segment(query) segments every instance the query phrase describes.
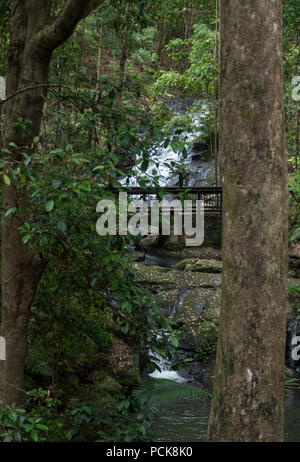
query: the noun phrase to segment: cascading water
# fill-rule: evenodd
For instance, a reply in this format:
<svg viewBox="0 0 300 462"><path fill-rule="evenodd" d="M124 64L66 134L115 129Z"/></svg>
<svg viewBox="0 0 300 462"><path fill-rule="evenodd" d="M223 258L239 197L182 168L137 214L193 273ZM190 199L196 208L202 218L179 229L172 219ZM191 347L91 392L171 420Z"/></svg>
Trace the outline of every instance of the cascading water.
<svg viewBox="0 0 300 462"><path fill-rule="evenodd" d="M187 381L176 372L178 371L172 370L171 362L164 358L162 356L155 352L150 351L150 355L153 359L155 363L158 367L155 371L149 374L150 377L157 379L165 379L172 380L176 382L183 383ZM170 337L167 333L162 331L157 337L158 343L163 335L167 340L170 344Z"/></svg>
<svg viewBox="0 0 300 462"><path fill-rule="evenodd" d="M173 149L171 143L166 144L165 140L153 146L150 153L149 164L145 172L140 168L142 154L137 156L136 163L133 174L130 174L127 178L120 180L123 185L138 186L138 177L146 178L152 186L155 182L162 186L175 186L179 184L180 180L178 171L176 171L176 163L185 167L184 182L184 186L205 186L211 184L213 180L208 180L209 175L213 170L213 161L201 161L201 154L197 153L193 150L192 144L201 137L203 130L203 120L209 112L204 107L202 112L191 116L191 130L181 133L180 138L186 149L187 154L184 159L183 154ZM174 112L175 116L179 116L185 114L188 109L185 102L176 100L168 103L168 107ZM168 138L171 140L176 136L171 134Z"/></svg>
<svg viewBox="0 0 300 462"><path fill-rule="evenodd" d="M179 383L183 383L187 381L187 380L180 376L177 371L172 370L170 363L166 360L160 356L156 355L156 362L158 365L160 369L155 370L153 373L149 374L150 377L157 379L166 379L174 381Z"/></svg>

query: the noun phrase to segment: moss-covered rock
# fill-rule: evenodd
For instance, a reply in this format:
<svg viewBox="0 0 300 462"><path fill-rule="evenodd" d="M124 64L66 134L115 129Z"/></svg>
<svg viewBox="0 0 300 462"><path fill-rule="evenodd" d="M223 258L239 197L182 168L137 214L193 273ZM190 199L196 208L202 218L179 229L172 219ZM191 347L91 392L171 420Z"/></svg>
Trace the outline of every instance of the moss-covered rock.
<svg viewBox="0 0 300 462"><path fill-rule="evenodd" d="M141 241L142 248L147 249L158 247L161 245L161 240L162 242L161 236L157 235L149 235L149 236L142 238Z"/></svg>
<svg viewBox="0 0 300 462"><path fill-rule="evenodd" d="M183 260L176 265L176 269L181 269L187 271L193 271L207 273L221 273L222 271L222 262L216 260L202 259L196 259L191 258Z"/></svg>
<svg viewBox="0 0 300 462"><path fill-rule="evenodd" d="M218 328L215 323L209 321L199 320L189 323L185 323L182 329L181 329L180 346L182 349L194 352L194 356L195 360L207 360L213 356L216 352L217 343L218 335Z"/></svg>
<svg viewBox="0 0 300 462"><path fill-rule="evenodd" d="M170 268L157 266L146 266L138 264L135 264L134 267L136 274L137 279L143 284L160 285L167 287L171 286L176 287L180 285L181 272L176 270L171 270Z"/></svg>
<svg viewBox="0 0 300 462"><path fill-rule="evenodd" d="M128 257L133 261L139 262L144 260L145 258L145 253L140 251L135 250L128 253Z"/></svg>
<svg viewBox="0 0 300 462"><path fill-rule="evenodd" d="M220 286L221 282L221 276L218 274L214 274L200 273L188 271L183 272L177 269L166 268L157 266L145 266L141 264L135 264L134 268L136 272L136 277L140 282L142 284L150 287L157 292L157 290L169 288L171 289L175 288L179 289L183 287L198 287L215 288Z"/></svg>
<svg viewBox="0 0 300 462"><path fill-rule="evenodd" d="M221 275L216 273L208 273L155 266L146 266L139 264L135 264L136 276L139 281L150 292L155 294L158 305L163 315L172 319L178 325L181 332L180 339L180 347L185 350L193 351L195 359L200 360L207 359L216 349L217 336L220 308L220 299L219 290L216 292L221 283Z"/></svg>
<svg viewBox="0 0 300 462"><path fill-rule="evenodd" d="M177 312L175 317L175 321L181 323L187 323L195 321L199 319L199 318L206 310L207 305L215 292L213 289L198 287L187 292L185 296L178 307Z"/></svg>
<svg viewBox="0 0 300 462"><path fill-rule="evenodd" d="M120 391L121 391L122 387L120 383L108 372L106 370L102 370L100 371L95 371L93 374L93 382L94 386L98 389L99 393L105 393L114 394Z"/></svg>
<svg viewBox="0 0 300 462"><path fill-rule="evenodd" d="M139 384L141 380L139 368L134 358L134 353L131 347L121 340L117 338L114 344L109 353L109 360L110 370L117 382L124 386L129 387L133 387L138 384Z"/></svg>
<svg viewBox="0 0 300 462"><path fill-rule="evenodd" d="M175 304L177 303L178 297L178 291L175 287L175 289L168 290L164 290L157 295L156 300L158 305L160 309L161 314L165 317L171 317L172 312Z"/></svg>
<svg viewBox="0 0 300 462"><path fill-rule="evenodd" d="M180 326L180 347L185 350L192 352L195 360L207 360L215 353L217 344L218 327L220 307L220 295L215 290L202 288L196 288L188 293L176 315L175 320Z"/></svg>
<svg viewBox="0 0 300 462"><path fill-rule="evenodd" d="M202 246L200 247L187 247L179 251L174 251L164 252L162 249L160 252L161 255L171 256L172 257L176 257L180 259L194 258L201 259L212 259L222 261L222 254L220 249L213 248L213 247Z"/></svg>
<svg viewBox="0 0 300 462"><path fill-rule="evenodd" d="M219 323L221 307L221 288L218 288L208 302L204 311L203 310L202 318L206 321L214 322L217 326Z"/></svg>
<svg viewBox="0 0 300 462"><path fill-rule="evenodd" d="M105 369L96 370L96 369L87 377L86 381L89 383L79 384L76 388L76 392L75 396L81 401L86 401L94 403L96 405L101 405L107 410L108 414L113 411L118 395L122 390L122 385L113 377L111 372Z"/></svg>

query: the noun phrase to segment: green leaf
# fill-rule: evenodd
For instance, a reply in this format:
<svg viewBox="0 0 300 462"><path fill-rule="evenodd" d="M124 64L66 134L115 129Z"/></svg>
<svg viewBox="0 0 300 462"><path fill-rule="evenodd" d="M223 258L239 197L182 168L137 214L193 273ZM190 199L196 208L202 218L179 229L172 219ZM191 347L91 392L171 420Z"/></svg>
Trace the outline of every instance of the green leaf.
<svg viewBox="0 0 300 462"><path fill-rule="evenodd" d="M91 185L89 183L85 182L78 186L79 189L87 192L91 192Z"/></svg>
<svg viewBox="0 0 300 462"><path fill-rule="evenodd" d="M182 400L186 398L190 399L211 398L211 394L200 388L175 382L167 379L146 379L135 389L134 389L132 394L134 398L138 400L141 405L149 404L166 403L172 401Z"/></svg>
<svg viewBox="0 0 300 462"><path fill-rule="evenodd" d="M36 427L37 428L40 430L44 431L48 431L50 429L45 425L41 424L37 424Z"/></svg>
<svg viewBox="0 0 300 462"><path fill-rule="evenodd" d="M23 236L22 240L23 244L25 244L31 239L31 235L29 234L27 234Z"/></svg>
<svg viewBox="0 0 300 462"><path fill-rule="evenodd" d="M3 175L5 184L9 186L11 183L11 181L9 177L5 174Z"/></svg>
<svg viewBox="0 0 300 462"><path fill-rule="evenodd" d="M61 186L62 182L62 180L60 179L54 179L52 182L53 187L56 189Z"/></svg>
<svg viewBox="0 0 300 462"><path fill-rule="evenodd" d="M32 430L31 433L31 438L32 438L34 442L38 442L38 434L36 430Z"/></svg>
<svg viewBox="0 0 300 462"><path fill-rule="evenodd" d="M53 210L55 204L53 200L51 200L47 202L46 207L46 211L49 212Z"/></svg>
<svg viewBox="0 0 300 462"><path fill-rule="evenodd" d="M16 432L15 435L15 441L17 442L21 442L22 440L22 436L20 432Z"/></svg>
<svg viewBox="0 0 300 462"><path fill-rule="evenodd" d="M87 414L91 415L92 413L91 409L87 406L83 406L83 409Z"/></svg>
<svg viewBox="0 0 300 462"><path fill-rule="evenodd" d="M176 348L177 348L179 344L177 337L172 337L172 341L171 339L172 345Z"/></svg>
<svg viewBox="0 0 300 462"><path fill-rule="evenodd" d="M4 438L3 442L12 442L12 436L13 435L9 434Z"/></svg>
<svg viewBox="0 0 300 462"><path fill-rule="evenodd" d="M58 229L63 233L66 231L67 227L66 223L63 221L59 221L58 225Z"/></svg>
<svg viewBox="0 0 300 462"><path fill-rule="evenodd" d="M16 207L12 207L14 208L10 208L5 214L5 217L10 216L8 215L14 214L17 210L17 208Z"/></svg>

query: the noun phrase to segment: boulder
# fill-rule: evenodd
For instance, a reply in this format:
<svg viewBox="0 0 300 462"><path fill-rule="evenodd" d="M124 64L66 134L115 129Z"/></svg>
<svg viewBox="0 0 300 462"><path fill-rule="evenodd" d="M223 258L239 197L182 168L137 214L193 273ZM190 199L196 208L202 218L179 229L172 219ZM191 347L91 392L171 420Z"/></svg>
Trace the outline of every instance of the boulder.
<svg viewBox="0 0 300 462"><path fill-rule="evenodd" d="M296 258L300 259L300 242L295 242L290 245L289 254L291 258Z"/></svg>
<svg viewBox="0 0 300 462"><path fill-rule="evenodd" d="M182 304L181 308L176 315L175 320L178 324L181 333L179 342L179 346L184 350L190 351L196 361L204 361L210 358L216 351L218 332L218 328L220 309L220 288L216 291L211 289L197 288L188 293Z"/></svg>
<svg viewBox="0 0 300 462"><path fill-rule="evenodd" d="M157 293L168 288L172 289L175 288L179 289L183 287L190 288L195 287L215 288L221 286L221 274L216 274L201 273L193 271L183 271L176 269L157 266L147 266L137 263L134 266L136 275L136 279L142 284L151 289L152 293Z"/></svg>
<svg viewBox="0 0 300 462"><path fill-rule="evenodd" d="M145 257L145 253L137 250L135 250L128 253L128 257L133 261L139 262L144 261Z"/></svg>
<svg viewBox="0 0 300 462"><path fill-rule="evenodd" d="M222 271L222 262L216 260L202 259L204 260L198 259L189 258L184 260L180 262L176 265L176 269L181 269L187 271L193 271L207 273L221 273Z"/></svg>
<svg viewBox="0 0 300 462"><path fill-rule="evenodd" d="M141 239L141 247L146 250L152 248L159 247L161 244L161 236L157 235L150 235Z"/></svg>

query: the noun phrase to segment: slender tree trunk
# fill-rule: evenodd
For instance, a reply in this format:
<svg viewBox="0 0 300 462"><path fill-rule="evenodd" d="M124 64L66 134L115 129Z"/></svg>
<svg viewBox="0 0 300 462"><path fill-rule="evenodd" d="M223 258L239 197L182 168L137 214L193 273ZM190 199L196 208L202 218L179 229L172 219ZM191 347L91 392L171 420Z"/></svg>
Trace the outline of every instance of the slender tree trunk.
<svg viewBox="0 0 300 462"><path fill-rule="evenodd" d="M163 48L164 48L165 27L165 22L158 22L157 24L156 22L157 37L156 50L157 56L158 70L159 68L160 63L161 64Z"/></svg>
<svg viewBox="0 0 300 462"><path fill-rule="evenodd" d="M103 29L101 26L99 33L98 55L97 58L96 78L96 85L95 89L96 95L95 99L97 103L99 99L99 98L98 94L100 86L100 79L102 67L102 63L103 45Z"/></svg>
<svg viewBox="0 0 300 462"><path fill-rule="evenodd" d="M124 89L125 75L126 64L128 56L127 56L128 34L129 21L130 9L130 4L128 1L125 6L124 25L122 43L122 47L119 68L119 82L120 90L117 97L117 105L119 106L121 102L123 94Z"/></svg>
<svg viewBox="0 0 300 462"><path fill-rule="evenodd" d="M287 161L284 136L282 57L282 21L281 0L221 0L221 94L220 139L223 168L223 261L222 306L213 395L208 434L209 441L283 441L284 366L285 348L288 217Z"/></svg>
<svg viewBox="0 0 300 462"><path fill-rule="evenodd" d="M296 146L295 153L295 163L296 171L298 170L299 156L299 141L300 123L300 112L298 109L296 117L297 118L296 127L296 138L295 142Z"/></svg>

